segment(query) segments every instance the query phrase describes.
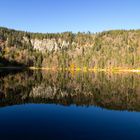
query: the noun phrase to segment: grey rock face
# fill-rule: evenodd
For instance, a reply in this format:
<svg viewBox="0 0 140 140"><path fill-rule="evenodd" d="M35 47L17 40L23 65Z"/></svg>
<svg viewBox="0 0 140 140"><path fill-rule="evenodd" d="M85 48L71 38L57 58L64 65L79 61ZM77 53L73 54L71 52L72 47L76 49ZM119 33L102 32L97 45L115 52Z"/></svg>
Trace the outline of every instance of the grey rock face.
<svg viewBox="0 0 140 140"><path fill-rule="evenodd" d="M40 52L49 51L57 51L63 48L68 48L69 44L69 42L67 42L64 40L59 39L57 42L56 39L45 39L41 40L37 39L31 39L31 43L34 49L37 50L42 51Z"/></svg>

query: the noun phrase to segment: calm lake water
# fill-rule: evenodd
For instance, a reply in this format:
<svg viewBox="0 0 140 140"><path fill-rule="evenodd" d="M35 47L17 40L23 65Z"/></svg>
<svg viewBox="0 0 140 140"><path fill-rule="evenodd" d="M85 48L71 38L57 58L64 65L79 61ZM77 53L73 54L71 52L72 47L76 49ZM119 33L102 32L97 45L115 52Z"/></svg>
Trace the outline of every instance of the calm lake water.
<svg viewBox="0 0 140 140"><path fill-rule="evenodd" d="M105 73L98 73L66 72L33 71L12 72L7 71L7 72L0 71L0 140L75 140L133 140L140 139L140 75L132 73L128 74L120 73L113 74Z"/></svg>

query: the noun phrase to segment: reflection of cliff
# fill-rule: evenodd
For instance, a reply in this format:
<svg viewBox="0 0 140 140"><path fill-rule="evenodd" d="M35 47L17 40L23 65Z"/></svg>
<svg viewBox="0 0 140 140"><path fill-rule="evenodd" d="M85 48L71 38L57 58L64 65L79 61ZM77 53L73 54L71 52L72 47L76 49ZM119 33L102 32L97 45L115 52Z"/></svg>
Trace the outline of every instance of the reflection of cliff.
<svg viewBox="0 0 140 140"><path fill-rule="evenodd" d="M69 105L73 104L83 106L88 106L92 105L99 106L104 108L122 110L140 111L140 94L139 96L140 86L139 75L131 74L128 75L124 74L113 74L115 75L100 73L96 74L90 73L76 73L75 75L71 75L71 73L65 73L33 72L29 72L19 73L15 75L9 75L0 79L0 106L4 106L16 104L29 103L54 103L58 104Z"/></svg>

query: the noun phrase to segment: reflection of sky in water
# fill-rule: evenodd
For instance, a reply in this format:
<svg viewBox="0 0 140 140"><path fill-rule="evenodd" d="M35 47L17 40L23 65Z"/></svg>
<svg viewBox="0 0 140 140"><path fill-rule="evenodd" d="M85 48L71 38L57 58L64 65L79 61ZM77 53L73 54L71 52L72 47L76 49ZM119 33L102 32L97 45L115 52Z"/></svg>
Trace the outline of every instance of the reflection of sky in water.
<svg viewBox="0 0 140 140"><path fill-rule="evenodd" d="M0 135L1 139L7 138L12 139L12 138L23 139L62 139L69 139L67 140L76 139L92 139L96 138L101 139L136 139L140 138L140 132L139 134L140 124L140 115L139 113L123 111L124 112L116 111L111 111L103 109L96 107L79 107L73 106L66 107L58 105L34 104L28 104L24 105L17 105L10 107L0 108Z"/></svg>

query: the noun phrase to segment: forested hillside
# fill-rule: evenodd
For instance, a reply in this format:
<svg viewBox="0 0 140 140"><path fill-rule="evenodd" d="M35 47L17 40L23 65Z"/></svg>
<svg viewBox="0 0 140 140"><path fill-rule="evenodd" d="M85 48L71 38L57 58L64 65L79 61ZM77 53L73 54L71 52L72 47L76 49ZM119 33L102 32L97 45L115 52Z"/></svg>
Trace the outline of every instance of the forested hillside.
<svg viewBox="0 0 140 140"><path fill-rule="evenodd" d="M93 68L114 68L118 67L125 68L140 68L140 30L128 30L130 31L122 30L116 30L108 31L100 33L93 34L89 32L87 33L80 33L74 34L70 32L59 33L55 34L45 33L47 34L25 32L13 30L0 27L0 61L5 60L9 62L16 62L27 66L42 67L50 67L63 68L70 67L74 68L77 67L84 68L82 67ZM6 65L2 62L0 62L0 66Z"/></svg>

